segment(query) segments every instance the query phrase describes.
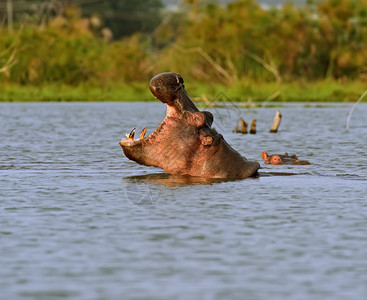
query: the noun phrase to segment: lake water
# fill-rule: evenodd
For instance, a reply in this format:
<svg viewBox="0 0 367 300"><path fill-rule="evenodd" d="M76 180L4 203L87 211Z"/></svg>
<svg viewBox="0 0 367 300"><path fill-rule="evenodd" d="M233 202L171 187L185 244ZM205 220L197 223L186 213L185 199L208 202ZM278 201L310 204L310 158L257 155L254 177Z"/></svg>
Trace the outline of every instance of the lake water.
<svg viewBox="0 0 367 300"><path fill-rule="evenodd" d="M147 126L150 134L165 117L165 107L161 102L148 103L62 103L0 104L1 147L0 154L0 299L32 299L117 299L314 299L367 299L367 104L360 104L351 119L349 132L345 130L346 117L353 104L341 104L322 107L293 104L280 108L283 118L277 135L268 132L277 109L211 108L215 118L214 126L232 146L249 159L261 161L260 152L297 154L300 158L311 162L311 166L273 166L262 163L259 178L234 181L212 181L165 175L160 169L138 165L125 157L118 143L123 136L136 126L138 131ZM243 135L231 133L240 114L248 121L257 119L257 135Z"/></svg>

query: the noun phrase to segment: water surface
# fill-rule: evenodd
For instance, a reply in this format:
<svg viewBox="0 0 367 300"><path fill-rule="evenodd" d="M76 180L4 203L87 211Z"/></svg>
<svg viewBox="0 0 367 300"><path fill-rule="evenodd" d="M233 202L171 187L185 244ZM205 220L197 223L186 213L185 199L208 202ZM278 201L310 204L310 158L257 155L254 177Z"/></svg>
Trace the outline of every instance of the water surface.
<svg viewBox="0 0 367 300"><path fill-rule="evenodd" d="M261 161L260 152L297 154L300 158L311 162L311 166L270 166L262 163L261 177L236 181L219 181L166 175L159 169L137 165L124 156L117 142L135 126L138 132L147 125L150 134L165 117L165 107L160 103L75 103L21 104L1 103L0 108L1 142L0 153L0 289L2 299L332 299L367 299L367 157L366 149L367 137L366 104L359 105L351 120L349 133L345 129L345 121L352 104L304 108L304 104L293 104L280 109L283 117L278 134L268 133L276 108L250 110L211 108L215 118L214 126L232 146L249 159ZM243 135L231 133L240 114L248 121L257 119L257 135Z"/></svg>

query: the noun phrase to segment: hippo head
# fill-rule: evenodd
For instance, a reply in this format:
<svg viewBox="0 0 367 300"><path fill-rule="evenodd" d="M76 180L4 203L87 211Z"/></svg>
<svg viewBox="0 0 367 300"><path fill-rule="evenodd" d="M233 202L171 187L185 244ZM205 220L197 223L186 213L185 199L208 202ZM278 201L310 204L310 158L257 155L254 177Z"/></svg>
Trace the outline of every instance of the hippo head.
<svg viewBox="0 0 367 300"><path fill-rule="evenodd" d="M178 73L162 73L152 78L150 82L150 89L153 95L167 106L167 112L164 120L153 133L145 138L146 128L142 130L139 138L135 139L135 128L131 133L121 140L120 144L126 156L140 164L159 167L167 173L178 175L188 175L209 178L245 178L255 175L259 167L258 162L251 162L247 160L227 144L222 135L212 128L213 116L210 112L199 110L186 92L183 79Z"/></svg>
<svg viewBox="0 0 367 300"><path fill-rule="evenodd" d="M281 165L309 165L311 164L307 161L298 159L297 155L288 155L288 153L287 152L282 155L278 154L269 155L264 150L261 154L261 156L264 160L266 164Z"/></svg>

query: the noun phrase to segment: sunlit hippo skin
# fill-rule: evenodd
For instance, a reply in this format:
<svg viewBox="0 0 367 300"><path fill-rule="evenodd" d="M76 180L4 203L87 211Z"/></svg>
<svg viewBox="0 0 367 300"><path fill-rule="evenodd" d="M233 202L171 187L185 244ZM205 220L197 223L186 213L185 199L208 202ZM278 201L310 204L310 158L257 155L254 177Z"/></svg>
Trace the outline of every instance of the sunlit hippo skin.
<svg viewBox="0 0 367 300"><path fill-rule="evenodd" d="M231 147L217 131L211 127L213 120L213 115L209 112L199 110L186 92L183 79L178 73L162 73L152 78L150 82L150 89L153 95L167 106L166 117L153 133L145 137L146 127L141 133L138 139L134 139L135 129L120 142L123 151L128 158L140 164L162 168L165 172L175 175L188 175L209 178L227 178L239 179L246 178L256 175L260 165L256 162L249 161Z"/></svg>
<svg viewBox="0 0 367 300"><path fill-rule="evenodd" d="M264 160L266 164L281 165L285 165L283 164L290 165L309 165L311 164L307 161L298 159L297 155L288 155L288 153L287 152L282 155L276 154L272 155L268 155L265 151L261 153L261 156Z"/></svg>

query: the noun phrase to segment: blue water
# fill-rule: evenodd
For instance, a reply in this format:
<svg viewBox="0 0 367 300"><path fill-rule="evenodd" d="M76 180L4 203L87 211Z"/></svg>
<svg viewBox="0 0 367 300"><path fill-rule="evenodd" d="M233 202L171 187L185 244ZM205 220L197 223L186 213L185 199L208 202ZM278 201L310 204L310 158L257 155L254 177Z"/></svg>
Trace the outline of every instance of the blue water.
<svg viewBox="0 0 367 300"><path fill-rule="evenodd" d="M0 104L0 292L0 299L252 299L334 299L367 299L367 135L366 104L360 104L352 116L349 133L345 128L346 116L353 104L341 104L322 107L295 104L280 108L283 117L278 134L268 133L276 109L211 108L215 118L214 125L230 144L249 159L261 161L260 152L297 154L300 159L311 161L311 166L271 166L263 163L259 178L236 181L214 181L166 175L160 169L138 165L124 157L118 141L135 126L139 132L146 125L150 134L165 117L164 104L156 103L63 103ZM257 135L243 135L231 133L240 114L248 121L257 118Z"/></svg>

